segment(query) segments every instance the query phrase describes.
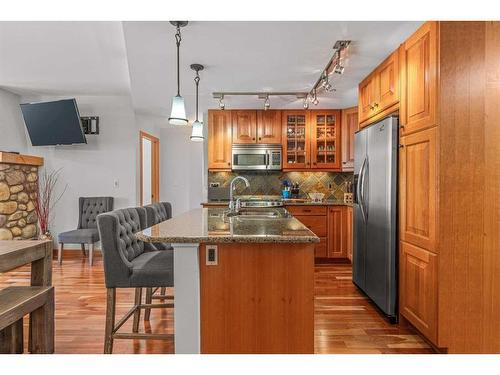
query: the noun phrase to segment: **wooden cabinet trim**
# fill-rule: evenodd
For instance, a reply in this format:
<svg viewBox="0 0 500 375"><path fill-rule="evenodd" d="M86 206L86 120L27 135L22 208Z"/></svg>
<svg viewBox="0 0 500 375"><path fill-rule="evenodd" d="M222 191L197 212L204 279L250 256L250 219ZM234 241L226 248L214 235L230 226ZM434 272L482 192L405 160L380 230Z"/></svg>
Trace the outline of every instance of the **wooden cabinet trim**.
<svg viewBox="0 0 500 375"><path fill-rule="evenodd" d="M208 131L207 135L208 141L207 149L208 167L209 170L219 170L224 171L231 170L231 159L232 137L231 111L213 110L208 110Z"/></svg>
<svg viewBox="0 0 500 375"><path fill-rule="evenodd" d="M358 120L358 107L353 107L341 110L341 140L342 138L341 145L342 156L341 160L342 166L342 171L347 172L353 171L354 163L354 133L359 129Z"/></svg>

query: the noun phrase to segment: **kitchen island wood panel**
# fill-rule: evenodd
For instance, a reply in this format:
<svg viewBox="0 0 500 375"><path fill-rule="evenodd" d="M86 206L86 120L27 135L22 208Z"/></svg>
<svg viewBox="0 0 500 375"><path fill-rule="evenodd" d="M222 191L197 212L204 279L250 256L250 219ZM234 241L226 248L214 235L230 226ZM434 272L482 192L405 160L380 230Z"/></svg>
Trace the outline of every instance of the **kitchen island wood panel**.
<svg viewBox="0 0 500 375"><path fill-rule="evenodd" d="M218 244L218 265L206 265L206 245L200 245L200 273L201 289L200 293L201 333L201 353L292 353L303 354L314 353L314 244Z"/></svg>

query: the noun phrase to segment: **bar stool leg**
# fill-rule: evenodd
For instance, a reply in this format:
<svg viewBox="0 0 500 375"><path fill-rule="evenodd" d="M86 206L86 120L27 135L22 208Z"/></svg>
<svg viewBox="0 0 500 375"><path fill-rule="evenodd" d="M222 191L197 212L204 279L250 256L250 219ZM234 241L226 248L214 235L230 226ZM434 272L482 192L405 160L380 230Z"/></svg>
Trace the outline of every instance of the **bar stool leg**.
<svg viewBox="0 0 500 375"><path fill-rule="evenodd" d="M61 242L59 245L58 254L58 262L60 266L62 263L62 256L64 247L64 243Z"/></svg>
<svg viewBox="0 0 500 375"><path fill-rule="evenodd" d="M152 302L153 288L146 288L146 292L145 301L146 304L151 304ZM149 321L150 319L151 308L146 308L144 314L144 319L145 321Z"/></svg>
<svg viewBox="0 0 500 375"><path fill-rule="evenodd" d="M113 346L113 334L115 323L116 294L116 288L107 288L107 293L106 322L105 327L104 350L104 354L112 354Z"/></svg>
<svg viewBox="0 0 500 375"><path fill-rule="evenodd" d="M134 305L135 309L133 320L133 333L137 333L139 328L140 314L140 310L139 305L141 305L142 299L142 288L135 288L135 301Z"/></svg>

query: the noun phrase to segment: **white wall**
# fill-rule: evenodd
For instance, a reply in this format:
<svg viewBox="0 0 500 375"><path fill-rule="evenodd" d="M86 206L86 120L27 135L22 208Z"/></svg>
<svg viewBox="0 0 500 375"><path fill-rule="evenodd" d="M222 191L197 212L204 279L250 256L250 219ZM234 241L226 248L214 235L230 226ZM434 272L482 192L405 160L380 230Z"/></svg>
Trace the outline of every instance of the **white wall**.
<svg viewBox="0 0 500 375"><path fill-rule="evenodd" d="M27 143L25 127L19 105L20 103L20 96L0 88L0 150L5 151L16 151L22 153L26 153Z"/></svg>
<svg viewBox="0 0 500 375"><path fill-rule="evenodd" d="M51 231L56 236L59 232L75 229L78 222L78 196L114 196L114 208L121 208L137 205L137 181L136 177L138 146L138 134L131 102L129 96L76 96L81 116L96 115L100 117L100 135L87 135L87 144L66 146L28 146L26 153L44 157L45 161L45 168L52 170L61 168L59 190L67 186L65 193L55 207ZM55 100L61 97L38 97L37 100ZM23 101L31 101L35 98L23 98Z"/></svg>
<svg viewBox="0 0 500 375"><path fill-rule="evenodd" d="M161 129L160 150L161 159L160 162L160 174L161 178L160 187L160 199L171 202L174 216L187 211L191 209L199 207L204 198L204 187L206 183L204 176L204 142L192 142L189 138L191 134L191 127L177 127L169 126Z"/></svg>

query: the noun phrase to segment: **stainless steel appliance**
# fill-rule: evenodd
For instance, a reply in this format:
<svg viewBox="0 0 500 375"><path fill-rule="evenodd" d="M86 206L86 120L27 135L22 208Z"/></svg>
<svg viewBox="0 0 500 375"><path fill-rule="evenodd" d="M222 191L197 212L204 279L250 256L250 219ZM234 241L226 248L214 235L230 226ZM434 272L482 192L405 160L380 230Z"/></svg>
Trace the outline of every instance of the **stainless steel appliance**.
<svg viewBox="0 0 500 375"><path fill-rule="evenodd" d="M282 149L281 145L252 144L250 145L232 145L232 170L282 170Z"/></svg>
<svg viewBox="0 0 500 375"><path fill-rule="evenodd" d="M398 117L389 117L360 131L355 134L354 185L354 231L353 254L353 282L369 296L373 301L389 318L396 319L397 311L397 249L396 245L397 225L397 166L398 144Z"/></svg>

